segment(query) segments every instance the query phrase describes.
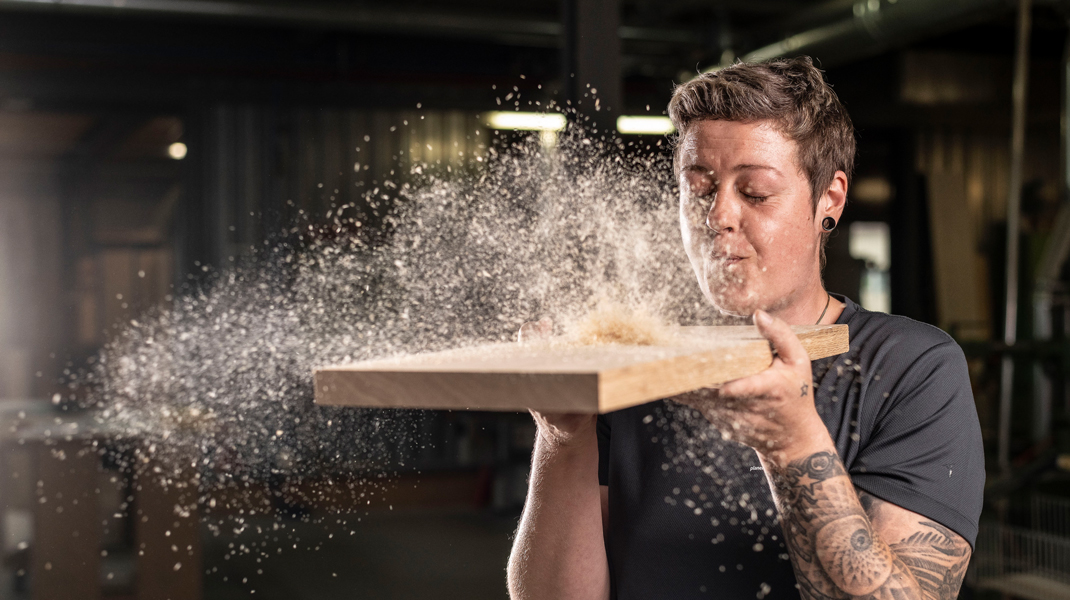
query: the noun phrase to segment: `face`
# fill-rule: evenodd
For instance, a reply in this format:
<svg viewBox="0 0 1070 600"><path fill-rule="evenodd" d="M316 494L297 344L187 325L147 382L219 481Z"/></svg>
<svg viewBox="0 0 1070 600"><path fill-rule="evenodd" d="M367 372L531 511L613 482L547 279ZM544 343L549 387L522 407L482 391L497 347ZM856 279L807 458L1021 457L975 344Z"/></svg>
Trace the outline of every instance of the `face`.
<svg viewBox="0 0 1070 600"><path fill-rule="evenodd" d="M679 149L680 221L686 251L705 296L722 312L745 317L759 308L775 314L812 291L814 285L820 286L820 220L827 212L819 211L816 218L812 207L809 181L796 164L797 145L777 131L769 121L747 123L711 120L692 123Z"/></svg>

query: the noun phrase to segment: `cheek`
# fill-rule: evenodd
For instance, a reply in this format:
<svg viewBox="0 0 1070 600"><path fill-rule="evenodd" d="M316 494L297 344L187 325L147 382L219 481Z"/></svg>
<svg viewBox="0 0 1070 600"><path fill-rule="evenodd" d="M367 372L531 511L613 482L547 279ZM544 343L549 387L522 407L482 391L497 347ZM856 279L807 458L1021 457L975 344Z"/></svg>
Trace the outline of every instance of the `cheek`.
<svg viewBox="0 0 1070 600"><path fill-rule="evenodd" d="M810 251L814 248L816 241L810 222L804 219L795 219L788 221L768 219L758 221L747 237L761 261L770 264L789 264L804 260L808 260Z"/></svg>
<svg viewBox="0 0 1070 600"><path fill-rule="evenodd" d="M702 233L701 229L694 226L689 219L687 214L681 209L679 223L682 241L685 250L689 258L693 259L700 254L700 248L702 241Z"/></svg>
<svg viewBox="0 0 1070 600"><path fill-rule="evenodd" d="M705 227L706 219L708 215L708 204L682 194L679 199L679 212L681 225L694 229L696 228L700 229Z"/></svg>

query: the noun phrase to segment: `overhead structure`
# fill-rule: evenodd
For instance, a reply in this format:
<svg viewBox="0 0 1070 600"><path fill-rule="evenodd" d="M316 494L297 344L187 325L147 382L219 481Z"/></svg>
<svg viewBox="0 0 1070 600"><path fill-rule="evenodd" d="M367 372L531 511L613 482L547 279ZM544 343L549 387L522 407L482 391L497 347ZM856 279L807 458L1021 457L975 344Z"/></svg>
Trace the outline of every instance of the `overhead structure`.
<svg viewBox="0 0 1070 600"><path fill-rule="evenodd" d="M368 8L307 2L286 5L244 2L237 0L78 0L73 2L57 0L0 0L0 10L46 10L106 14L185 17L223 19L307 27L393 33L404 33L458 37L540 47L559 47L564 29L558 21L501 17L453 12L421 10L417 11L400 8ZM614 31L622 39L671 44L699 44L703 38L696 32L684 29L621 26L614 17ZM592 0L577 0L578 4L585 5Z"/></svg>
<svg viewBox="0 0 1070 600"><path fill-rule="evenodd" d="M983 20L995 13L1007 10L1010 6L1006 0L858 0L851 2L834 0L807 11L802 11L790 19L792 23L800 24L801 30L787 33L782 39L743 54L740 58L745 62L758 62L786 56L809 55L819 60L826 67L878 54L887 50L928 36ZM714 71L729 65L722 63L705 70Z"/></svg>

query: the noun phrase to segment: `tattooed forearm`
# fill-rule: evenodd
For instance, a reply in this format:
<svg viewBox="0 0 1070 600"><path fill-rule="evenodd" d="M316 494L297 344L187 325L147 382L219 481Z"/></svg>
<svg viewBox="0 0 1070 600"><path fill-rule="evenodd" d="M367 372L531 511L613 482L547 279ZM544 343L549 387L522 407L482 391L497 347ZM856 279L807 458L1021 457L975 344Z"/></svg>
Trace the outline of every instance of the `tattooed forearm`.
<svg viewBox="0 0 1070 600"><path fill-rule="evenodd" d="M893 578L898 566L890 549L876 534L856 495L840 459L833 452L821 452L790 464L775 476L780 512L799 583L805 595L815 598L845 598L872 595Z"/></svg>
<svg viewBox="0 0 1070 600"><path fill-rule="evenodd" d="M915 519L912 532L890 543L892 550L911 570L927 598L955 598L963 582L971 555L969 544L959 536L944 526L924 518ZM895 506L865 492L859 492L859 499L871 522L878 523L890 520L889 507L895 510Z"/></svg>
<svg viewBox="0 0 1070 600"><path fill-rule="evenodd" d="M927 532L917 532L902 541L892 544L892 549L911 570L925 593L925 597L943 599L956 597L963 581L969 561L970 553L969 546L948 529L934 522L924 520L921 524L932 530Z"/></svg>
<svg viewBox="0 0 1070 600"><path fill-rule="evenodd" d="M951 600L956 597L969 556L969 547L960 537L939 525L928 521L920 522L921 530L889 544L875 529L872 518L882 510L880 500L875 497L857 494L838 456L832 452L820 452L781 468L769 471L789 550L803 597L816 599L867 598Z"/></svg>

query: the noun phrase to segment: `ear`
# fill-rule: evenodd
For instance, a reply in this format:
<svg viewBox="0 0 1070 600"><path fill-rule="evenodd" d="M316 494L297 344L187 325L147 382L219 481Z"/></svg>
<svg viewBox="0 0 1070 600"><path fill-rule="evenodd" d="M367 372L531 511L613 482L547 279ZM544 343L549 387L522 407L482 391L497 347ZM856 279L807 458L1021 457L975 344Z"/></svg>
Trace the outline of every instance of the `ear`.
<svg viewBox="0 0 1070 600"><path fill-rule="evenodd" d="M815 216L815 221L819 227L822 220L826 217L831 216L839 223L847 200L847 175L842 171L837 171L834 175L833 179L828 189L819 202L817 208Z"/></svg>

